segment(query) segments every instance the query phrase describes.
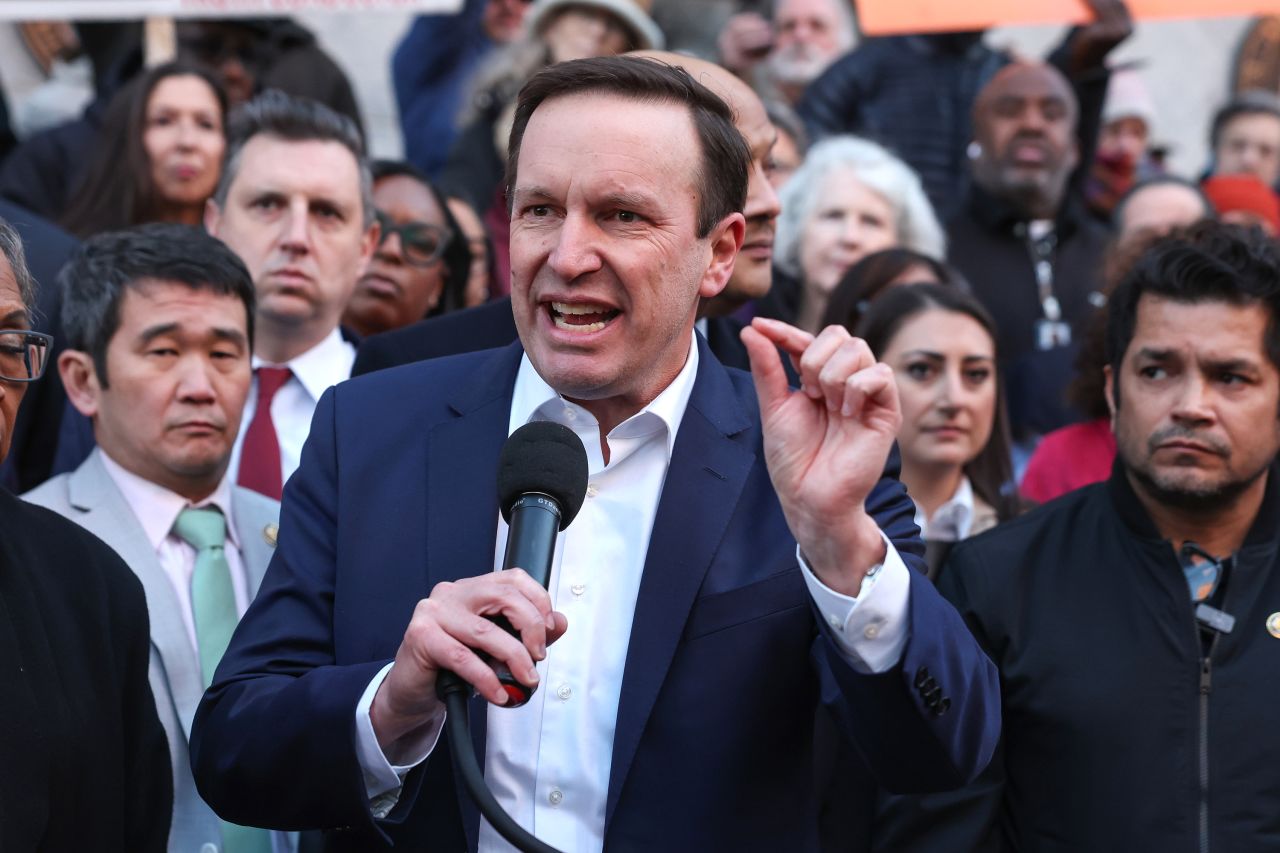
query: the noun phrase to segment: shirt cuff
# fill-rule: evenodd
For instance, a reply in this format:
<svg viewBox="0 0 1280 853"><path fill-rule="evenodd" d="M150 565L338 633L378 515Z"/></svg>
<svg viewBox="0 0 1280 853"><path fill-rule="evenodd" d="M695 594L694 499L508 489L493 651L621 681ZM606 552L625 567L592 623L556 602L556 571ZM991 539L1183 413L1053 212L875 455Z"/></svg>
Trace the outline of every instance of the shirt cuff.
<svg viewBox="0 0 1280 853"><path fill-rule="evenodd" d="M881 673L889 670L901 660L907 640L907 617L910 581L909 571L892 543L882 532L886 547L886 555L882 563L873 567L864 578L856 598L832 590L819 581L797 546L797 559L810 594L831 631L837 646L854 670L865 673Z"/></svg>
<svg viewBox="0 0 1280 853"><path fill-rule="evenodd" d="M356 707L356 750L373 816L378 819L384 819L398 802L404 778L412 769L426 760L434 749L443 727L445 711L442 705L437 714L409 744L406 753L414 758L406 765L392 765L380 747L371 721L370 710L375 695L394 664L390 662L376 674L362 695Z"/></svg>

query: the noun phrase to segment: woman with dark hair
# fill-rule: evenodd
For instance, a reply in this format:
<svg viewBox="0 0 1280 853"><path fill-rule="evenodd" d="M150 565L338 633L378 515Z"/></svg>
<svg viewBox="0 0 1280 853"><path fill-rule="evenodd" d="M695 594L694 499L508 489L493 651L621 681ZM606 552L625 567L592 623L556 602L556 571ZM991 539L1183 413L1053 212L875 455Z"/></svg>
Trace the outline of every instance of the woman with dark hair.
<svg viewBox="0 0 1280 853"><path fill-rule="evenodd" d="M968 283L959 271L927 254L907 248L897 247L875 252L866 256L847 271L833 290L821 323L822 328L829 325L841 325L854 332L873 300L890 287L907 284L931 283L958 287L968 292Z"/></svg>
<svg viewBox="0 0 1280 853"><path fill-rule="evenodd" d="M171 62L152 69L120 91L114 98L104 118L99 151L85 179L61 219L62 226L81 238L142 223L158 221L200 225L206 201L213 194L219 180L226 143L224 130L227 100L219 84L209 73L194 66Z"/></svg>
<svg viewBox="0 0 1280 853"><path fill-rule="evenodd" d="M421 172L409 163L383 160L372 163L374 206L381 231L378 246L343 315L342 324L363 337L401 327L466 306L466 289L472 258L468 244L444 197Z"/></svg>
<svg viewBox="0 0 1280 853"><path fill-rule="evenodd" d="M930 283L891 288L874 302L857 330L876 356L894 370L903 417L898 439L902 460L901 478L917 507L916 519L927 547L926 555L931 578L935 577L952 544L996 525L1016 514L1008 422L998 377L995 326L989 314L972 296L957 288Z"/></svg>

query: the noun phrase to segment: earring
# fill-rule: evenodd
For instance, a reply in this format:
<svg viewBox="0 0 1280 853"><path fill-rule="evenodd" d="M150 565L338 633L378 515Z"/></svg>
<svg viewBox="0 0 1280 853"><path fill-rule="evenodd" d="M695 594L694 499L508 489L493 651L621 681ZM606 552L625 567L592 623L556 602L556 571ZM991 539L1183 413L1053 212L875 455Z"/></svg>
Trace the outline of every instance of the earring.
<svg viewBox="0 0 1280 853"><path fill-rule="evenodd" d="M980 158L982 154L982 145L976 141L971 141L966 148L966 156L971 160L976 160Z"/></svg>

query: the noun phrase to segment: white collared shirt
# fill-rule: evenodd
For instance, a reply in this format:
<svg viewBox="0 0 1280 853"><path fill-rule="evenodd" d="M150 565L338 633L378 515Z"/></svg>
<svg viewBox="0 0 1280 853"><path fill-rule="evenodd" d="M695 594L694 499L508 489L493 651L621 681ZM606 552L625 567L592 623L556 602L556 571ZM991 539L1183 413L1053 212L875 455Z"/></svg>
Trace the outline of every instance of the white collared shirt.
<svg viewBox="0 0 1280 853"><path fill-rule="evenodd" d="M616 718L635 606L652 528L676 437L697 375L698 348L692 338L690 354L678 376L652 403L609 432L610 462L604 465L597 420L587 410L561 397L537 375L527 357L522 360L512 399L509 433L530 420L553 420L571 428L582 440L588 456L588 497L573 523L558 539L548 588L554 607L565 614L572 628L548 650L548 657L537 665L540 686L529 703L518 709L490 707L487 720L485 779L497 800L517 822L552 846L565 851L601 851ZM883 568L864 586L859 600L829 590L801 563L807 585L853 665L864 671L884 671L899 661L905 644L908 571L890 543ZM370 684L356 709L357 749L375 817L385 817L396 802L403 776L433 750L443 723L443 715L417 740L416 761L393 768L379 749L368 713L374 696L391 665L386 666ZM514 850L483 820L478 848L485 853ZM499 517L494 565L499 571L504 556L507 526Z"/></svg>
<svg viewBox="0 0 1280 853"><path fill-rule="evenodd" d="M92 452L100 454L105 469L122 494L129 508L137 518L177 596L181 615L193 650L199 651L191 599L191 580L195 565L196 548L172 533L172 529L180 513L188 507L219 509L226 519L227 541L225 552L230 571L238 616L242 616L250 601L248 580L240 548L240 540L232 511L230 476L225 476L214 492L204 500L194 504L185 498L122 467L100 448Z"/></svg>
<svg viewBox="0 0 1280 853"><path fill-rule="evenodd" d="M974 517L974 495L969 479L963 475L953 495L935 511L932 517L926 518L924 510L916 504L915 521L921 532L922 538L929 541L959 542L969 537Z"/></svg>
<svg viewBox="0 0 1280 853"><path fill-rule="evenodd" d="M293 374L278 390L271 402L272 421L276 429L281 455L282 483L286 482L298 466L303 445L308 435L315 408L320 398L328 388L350 377L355 358L355 347L343 339L340 331L336 328L317 345L284 365L278 365L264 361L255 355L252 360L253 369L263 366L288 366ZM255 374L244 408L240 428L228 469L234 477L239 470L239 461L245 434L257 408L258 381Z"/></svg>

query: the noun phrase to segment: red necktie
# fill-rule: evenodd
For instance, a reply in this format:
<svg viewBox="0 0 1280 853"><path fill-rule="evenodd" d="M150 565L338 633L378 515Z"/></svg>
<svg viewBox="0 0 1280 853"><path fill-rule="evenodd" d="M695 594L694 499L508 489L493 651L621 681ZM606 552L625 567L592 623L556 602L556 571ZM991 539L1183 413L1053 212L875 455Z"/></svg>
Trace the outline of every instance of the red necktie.
<svg viewBox="0 0 1280 853"><path fill-rule="evenodd" d="M263 367L255 369L258 385L256 406L253 418L246 432L242 447L237 481L239 485L277 500L282 498L282 477L280 448L276 430L271 415L271 403L276 393L292 374L288 367Z"/></svg>

